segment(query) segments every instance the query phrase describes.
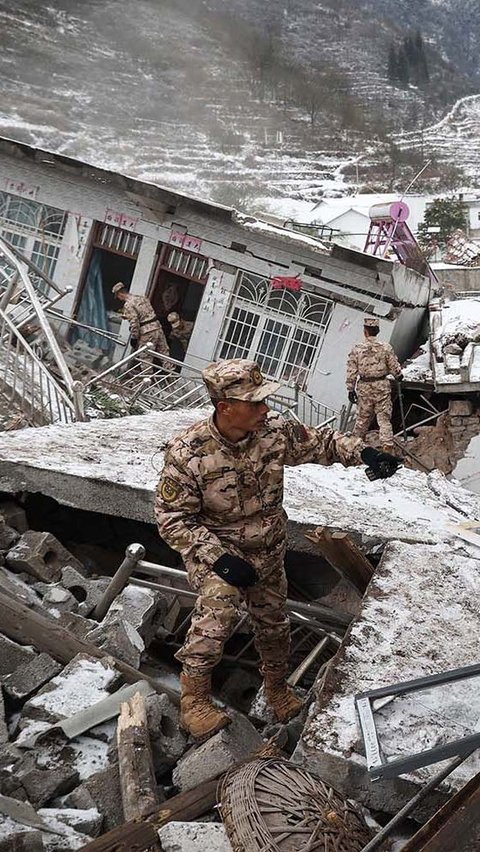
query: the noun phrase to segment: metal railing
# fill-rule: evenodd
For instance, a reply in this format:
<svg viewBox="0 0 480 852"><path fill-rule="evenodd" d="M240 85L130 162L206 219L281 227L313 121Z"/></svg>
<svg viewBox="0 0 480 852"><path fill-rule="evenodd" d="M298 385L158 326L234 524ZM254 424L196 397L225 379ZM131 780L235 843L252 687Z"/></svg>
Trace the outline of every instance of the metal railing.
<svg viewBox="0 0 480 852"><path fill-rule="evenodd" d="M79 383L73 383L71 398L55 379L45 364L35 355L34 351L15 326L11 319L4 311L0 310L0 394L12 407L16 407L23 418L32 425L43 425L51 423L67 423L84 419Z"/></svg>

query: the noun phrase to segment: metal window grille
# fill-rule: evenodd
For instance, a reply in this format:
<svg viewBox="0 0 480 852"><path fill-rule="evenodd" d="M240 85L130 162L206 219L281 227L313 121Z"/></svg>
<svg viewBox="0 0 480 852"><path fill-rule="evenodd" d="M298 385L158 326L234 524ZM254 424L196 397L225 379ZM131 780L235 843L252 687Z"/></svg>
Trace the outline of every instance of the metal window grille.
<svg viewBox="0 0 480 852"><path fill-rule="evenodd" d="M198 254L192 254L181 248L172 246L167 248L165 255L162 261L162 267L183 276L200 281L205 281L208 273L208 258Z"/></svg>
<svg viewBox="0 0 480 852"><path fill-rule="evenodd" d="M138 257L142 240L142 236L112 225L104 224L98 226L97 232L93 243L98 247L125 255L135 259Z"/></svg>
<svg viewBox="0 0 480 852"><path fill-rule="evenodd" d="M265 373L280 380L292 381L303 387L318 354L332 311L332 301L306 291L273 290L269 279L244 272L240 272L217 346L216 357L221 359L238 358L253 358Z"/></svg>
<svg viewBox="0 0 480 852"><path fill-rule="evenodd" d="M66 212L53 207L30 200L17 197L0 190L0 233L8 242L17 247L43 271L51 277L54 271L62 240L67 218Z"/></svg>

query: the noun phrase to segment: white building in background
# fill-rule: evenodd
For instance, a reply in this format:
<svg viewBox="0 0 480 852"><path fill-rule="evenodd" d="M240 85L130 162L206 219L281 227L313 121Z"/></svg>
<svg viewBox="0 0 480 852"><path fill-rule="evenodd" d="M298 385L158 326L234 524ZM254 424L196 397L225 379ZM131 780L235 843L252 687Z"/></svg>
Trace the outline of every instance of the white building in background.
<svg viewBox="0 0 480 852"><path fill-rule="evenodd" d="M71 293L58 304L66 319L58 328L72 340L76 334L108 351L111 342L71 326L70 316L94 327L118 332L128 344L128 324L121 323L111 291L113 283L122 279L133 293L148 294L167 332L166 315L174 309L195 325L184 360L199 368L217 358L247 357L257 359L264 372L300 389L302 394L338 411L345 402L345 363L350 347L362 337L364 314L378 316L383 339L390 340L402 360L414 351L431 289L427 279L404 266L337 245L326 245L318 240L235 212L231 209L5 139L0 141L0 233L63 287L71 286Z"/></svg>

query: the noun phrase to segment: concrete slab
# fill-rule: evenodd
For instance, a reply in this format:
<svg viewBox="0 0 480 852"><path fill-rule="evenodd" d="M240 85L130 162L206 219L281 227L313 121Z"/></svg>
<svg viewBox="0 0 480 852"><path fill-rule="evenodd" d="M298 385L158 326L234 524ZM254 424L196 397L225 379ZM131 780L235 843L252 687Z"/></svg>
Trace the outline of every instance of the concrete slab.
<svg viewBox="0 0 480 852"><path fill-rule="evenodd" d="M230 843L224 826L219 824L187 822L173 822L167 824L159 830L158 834L163 852L206 852L232 852L232 847Z"/></svg>
<svg viewBox="0 0 480 852"><path fill-rule="evenodd" d="M154 491L163 462L163 449L167 440L206 416L204 410L182 410L141 415L66 426L52 426L0 434L0 489L9 493L22 491L43 493L66 505L152 523ZM397 538L431 543L448 538L448 523L464 521L465 515L480 517L479 498L450 482L437 472L428 475L404 469L389 481L369 482L363 468L323 467L315 464L286 469L285 486L285 507L289 520L290 547L314 551L314 546L304 539L303 531L324 524L350 531L364 539L385 540Z"/></svg>
<svg viewBox="0 0 480 852"><path fill-rule="evenodd" d="M411 545L393 541L387 547L363 601L361 611L336 658L330 676L309 717L293 759L321 777L345 794L373 809L395 813L440 769L436 764L393 780L369 781L362 740L355 713L354 694L478 662L478 624L480 613L480 550L473 558L461 543L448 549L443 545ZM419 752L442 743L480 732L480 678L458 685L442 688L441 692L422 692L396 699L375 714L376 725L386 759ZM478 752L450 776L437 794L428 798L428 812L480 770L480 756Z"/></svg>

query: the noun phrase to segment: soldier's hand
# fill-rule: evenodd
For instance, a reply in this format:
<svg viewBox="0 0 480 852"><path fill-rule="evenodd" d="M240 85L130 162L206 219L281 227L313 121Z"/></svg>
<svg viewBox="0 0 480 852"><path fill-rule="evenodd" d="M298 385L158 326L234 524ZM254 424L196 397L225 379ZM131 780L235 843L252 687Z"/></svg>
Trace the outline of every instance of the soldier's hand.
<svg viewBox="0 0 480 852"><path fill-rule="evenodd" d="M224 552L216 561L211 569L222 579L229 584L241 588L246 588L252 586L257 582L257 575L253 566L248 562L242 558Z"/></svg>
<svg viewBox="0 0 480 852"><path fill-rule="evenodd" d="M385 452L377 450L371 447L365 447L361 452L361 458L367 466L367 474L370 479L387 478L391 477L402 463L401 459L395 456Z"/></svg>
<svg viewBox="0 0 480 852"><path fill-rule="evenodd" d="M136 350L138 347L138 338L132 337L130 339L131 350Z"/></svg>
<svg viewBox="0 0 480 852"><path fill-rule="evenodd" d="M357 394L355 390L352 390L348 392L348 398L350 403L355 404L357 403L358 399L358 398Z"/></svg>

